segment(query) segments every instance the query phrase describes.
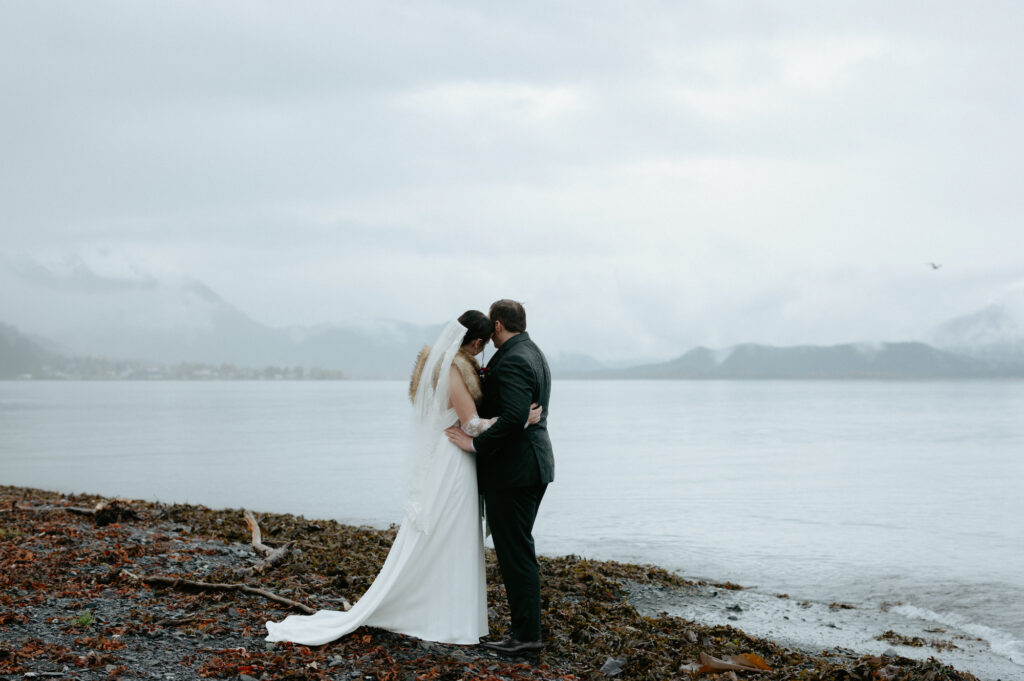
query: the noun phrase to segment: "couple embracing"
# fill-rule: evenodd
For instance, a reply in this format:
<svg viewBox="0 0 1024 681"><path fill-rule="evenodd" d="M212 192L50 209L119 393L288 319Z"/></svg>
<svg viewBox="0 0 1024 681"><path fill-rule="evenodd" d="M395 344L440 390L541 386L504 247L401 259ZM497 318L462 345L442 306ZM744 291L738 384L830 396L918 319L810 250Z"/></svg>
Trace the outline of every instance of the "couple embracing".
<svg viewBox="0 0 1024 681"><path fill-rule="evenodd" d="M441 643L476 644L488 633L485 571L480 494L493 541L511 612L509 637L482 644L507 655L541 650L541 611L539 573L531 530L547 485L554 479L554 459L546 426L551 384L550 370L543 354L526 333L526 315L521 303L502 299L491 305L489 315L470 310L446 326L435 344L420 353L409 389L416 417L403 521L380 573L359 601L347 612L321 610L311 616L289 616L281 622L267 622L268 641L287 641L318 646L346 635L361 626L372 626ZM475 358L491 340L498 349L484 370Z"/></svg>

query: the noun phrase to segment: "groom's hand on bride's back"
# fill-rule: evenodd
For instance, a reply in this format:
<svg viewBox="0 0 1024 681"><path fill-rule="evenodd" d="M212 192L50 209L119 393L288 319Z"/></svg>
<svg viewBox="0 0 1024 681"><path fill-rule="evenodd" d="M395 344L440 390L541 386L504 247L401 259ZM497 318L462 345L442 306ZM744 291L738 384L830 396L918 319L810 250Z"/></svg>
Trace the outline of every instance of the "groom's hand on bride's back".
<svg viewBox="0 0 1024 681"><path fill-rule="evenodd" d="M474 452L473 443L473 439L458 426L453 426L446 429L445 433L450 441L460 449L467 452Z"/></svg>

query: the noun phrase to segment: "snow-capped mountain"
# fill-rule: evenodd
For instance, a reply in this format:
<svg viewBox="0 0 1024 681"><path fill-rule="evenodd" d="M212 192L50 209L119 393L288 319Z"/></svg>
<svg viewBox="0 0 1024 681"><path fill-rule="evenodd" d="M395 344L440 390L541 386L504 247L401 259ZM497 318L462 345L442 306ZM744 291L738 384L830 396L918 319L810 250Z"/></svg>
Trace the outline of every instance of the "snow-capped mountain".
<svg viewBox="0 0 1024 681"><path fill-rule="evenodd" d="M922 343L853 343L831 346L800 346L778 347L754 344L744 344L717 350L698 347L669 362L639 366L627 369L593 373L593 377L645 379L717 379L738 380L761 379L784 380L834 380L857 379L882 380L966 379L983 378L1024 377L1024 367L1014 369L983 360L946 352Z"/></svg>
<svg viewBox="0 0 1024 681"><path fill-rule="evenodd" d="M1024 288L977 312L953 319L939 327L935 332L934 345L946 350L986 360L1024 365Z"/></svg>
<svg viewBox="0 0 1024 681"><path fill-rule="evenodd" d="M226 363L249 367L288 366L316 367L341 371L351 378L406 378L419 349L438 334L441 326L422 326L386 321L340 326L323 325L309 328L275 328L253 320L201 282L186 279L167 281L145 276L111 277L98 275L81 262L59 273L33 262L11 264L0 262L0 286L6 294L0 298L0 319L27 334L36 334L55 342L63 354L174 364L179 362Z"/></svg>

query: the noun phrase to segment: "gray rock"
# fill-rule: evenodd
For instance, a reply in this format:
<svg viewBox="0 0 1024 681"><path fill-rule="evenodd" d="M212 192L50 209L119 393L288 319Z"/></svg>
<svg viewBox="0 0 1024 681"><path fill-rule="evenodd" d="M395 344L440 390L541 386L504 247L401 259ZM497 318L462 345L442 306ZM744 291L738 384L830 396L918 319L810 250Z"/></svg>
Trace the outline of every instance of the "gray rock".
<svg viewBox="0 0 1024 681"><path fill-rule="evenodd" d="M609 657L605 662L600 669L600 672L610 677L613 677L621 673L626 662L626 658L613 658Z"/></svg>

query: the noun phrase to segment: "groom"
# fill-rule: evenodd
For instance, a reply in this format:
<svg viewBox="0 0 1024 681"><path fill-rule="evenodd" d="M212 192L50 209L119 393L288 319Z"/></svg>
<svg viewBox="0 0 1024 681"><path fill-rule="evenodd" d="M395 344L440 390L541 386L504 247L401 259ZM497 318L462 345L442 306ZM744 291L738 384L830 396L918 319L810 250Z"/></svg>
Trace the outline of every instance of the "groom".
<svg viewBox="0 0 1024 681"><path fill-rule="evenodd" d="M486 512L511 612L511 635L503 641L483 644L507 655L541 650L541 612L539 571L532 534L533 524L546 487L554 478L553 451L546 427L551 385L550 371L545 357L526 332L526 314L521 304L511 300L499 300L490 306L489 316L494 325L493 341L497 351L488 364L483 386L482 417L499 417L489 429L472 439L456 426L447 430L448 438L463 450L476 453L479 490L484 495ZM524 428L532 402L543 406L541 421Z"/></svg>

